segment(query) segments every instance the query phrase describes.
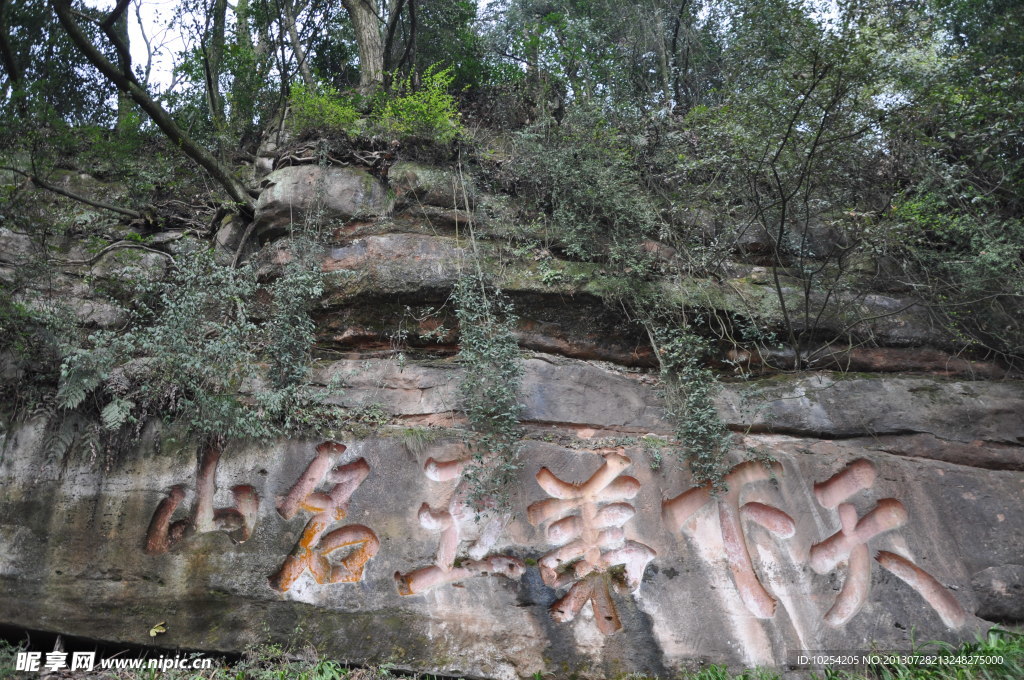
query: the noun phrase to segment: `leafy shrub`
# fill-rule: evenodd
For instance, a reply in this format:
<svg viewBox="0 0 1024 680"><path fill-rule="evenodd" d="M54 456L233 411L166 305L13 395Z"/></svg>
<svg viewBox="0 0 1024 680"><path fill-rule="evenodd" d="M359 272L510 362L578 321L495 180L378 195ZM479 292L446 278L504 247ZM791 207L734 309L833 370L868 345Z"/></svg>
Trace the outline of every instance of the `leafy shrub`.
<svg viewBox="0 0 1024 680"><path fill-rule="evenodd" d="M468 276L459 280L453 292L460 332L460 358L465 365L465 373L458 392L470 424L480 435L474 456L475 465L465 472L472 486L472 501L480 508L490 500L502 505L508 504L507 491L519 466L517 461L520 435L519 420L520 412L519 389L523 370L519 358L519 350L514 330L517 319L510 301L498 291L487 291L480 278Z"/></svg>
<svg viewBox="0 0 1024 680"><path fill-rule="evenodd" d="M15 300L12 289L0 281L0 347L4 348L7 361L12 362L14 368L45 372L59 363L60 350L70 339L73 333L73 322L68 312L52 306L34 308Z"/></svg>
<svg viewBox="0 0 1024 680"><path fill-rule="evenodd" d="M985 206L983 196L957 207L934 192L907 195L893 210L897 232L903 234L902 253L909 261L909 273L916 290L931 303L933 311L967 343L979 344L1012 357L1024 357L1024 219L1001 219Z"/></svg>
<svg viewBox="0 0 1024 680"><path fill-rule="evenodd" d="M293 130L298 134L313 130L320 130L337 133L350 134L356 130L356 125L361 117L353 99L345 96L329 85L320 84L312 90L301 83L297 83L292 86L290 94L291 115L290 122Z"/></svg>
<svg viewBox="0 0 1024 680"><path fill-rule="evenodd" d="M422 74L419 85L415 87L412 75L397 78L388 92L381 92L372 103L366 122L361 122L359 94L348 95L340 93L330 85L320 84L313 90L299 83L292 86L290 96L290 126L298 134L314 131L350 135L365 131L389 136L446 143L456 139L462 132L457 100L447 91L455 77L452 68L440 69L435 65Z"/></svg>
<svg viewBox="0 0 1024 680"><path fill-rule="evenodd" d="M166 281L139 283L132 324L126 332L102 331L89 336L89 346L69 353L62 364L58 403L66 409L76 408L92 396L107 429L116 430L156 415L184 423L192 435L264 439L286 432L341 421L304 384L313 332L305 310L322 289L320 275L298 266L286 268L283 276L270 287L273 302L266 323L257 323L257 285L255 268L247 265L237 269L217 264L210 250L197 249L180 253ZM271 385L265 386L260 366L269 362Z"/></svg>
<svg viewBox="0 0 1024 680"><path fill-rule="evenodd" d="M713 372L703 364L711 352L710 343L685 326L680 328L656 327L651 331L661 368L662 390L665 400L668 419L675 424L675 436L684 446L677 453L679 459L687 463L697 485L709 483L716 489L722 489L727 467L724 460L732 437L718 415L713 399L719 385Z"/></svg>
<svg viewBox="0 0 1024 680"><path fill-rule="evenodd" d="M451 67L440 70L434 64L422 74L420 86L416 89L410 76L396 80L388 97L379 101L373 111L373 123L386 134L447 143L457 138L462 132L459 112L455 97L448 93L448 89L455 77Z"/></svg>
<svg viewBox="0 0 1024 680"><path fill-rule="evenodd" d="M301 383L307 376L310 351L315 341L315 325L307 311L323 292L323 274L318 266L310 266L299 257L286 264L284 274L270 286L273 300L273 310L266 326L266 333L271 364L271 377L276 387L284 387Z"/></svg>
<svg viewBox="0 0 1024 680"><path fill-rule="evenodd" d="M234 396L243 382L253 380L257 356L252 348L258 331L247 301L253 297L256 288L255 273L249 267L235 270L217 265L210 251L200 250L180 255L166 282L138 285L139 301L133 313L136 323L126 332L101 331L90 336L91 348L78 349L63 360L58 401L64 408L75 408L102 384L108 401L102 412L105 427L114 429L152 413L172 413L188 422L198 433L245 437L260 434L256 414Z"/></svg>
<svg viewBox="0 0 1024 680"><path fill-rule="evenodd" d="M643 238L656 235L659 227L658 215L648 195L642 188L642 179L624 134L597 112L574 112L558 125L549 120L518 134L516 140L516 157L506 180L539 216L547 231L571 256L584 259L607 257L618 260L616 256L637 252L636 244ZM629 266L635 262L617 262Z"/></svg>

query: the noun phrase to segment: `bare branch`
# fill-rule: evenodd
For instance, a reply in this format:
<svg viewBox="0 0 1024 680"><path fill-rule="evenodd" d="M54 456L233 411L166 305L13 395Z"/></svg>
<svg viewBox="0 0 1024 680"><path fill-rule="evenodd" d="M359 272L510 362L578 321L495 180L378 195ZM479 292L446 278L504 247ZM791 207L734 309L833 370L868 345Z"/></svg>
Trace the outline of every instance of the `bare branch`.
<svg viewBox="0 0 1024 680"><path fill-rule="evenodd" d="M14 167L4 166L0 166L1 169L16 173L27 178L35 185L40 188L88 205L120 214L136 219L141 219L145 216L140 212L88 198L48 183L37 176Z"/></svg>
<svg viewBox="0 0 1024 680"><path fill-rule="evenodd" d="M171 263L175 262L174 258L171 254L134 242L121 240L110 244L98 252L90 258L83 260L58 260L62 265L85 266L94 264L111 251L123 249L136 249L157 254L167 258Z"/></svg>
<svg viewBox="0 0 1024 680"><path fill-rule="evenodd" d="M147 36L144 23L141 14L141 0L135 0L135 10L136 18L141 36L146 47L147 57L144 72L143 85L148 87L150 79L154 52L151 39Z"/></svg>

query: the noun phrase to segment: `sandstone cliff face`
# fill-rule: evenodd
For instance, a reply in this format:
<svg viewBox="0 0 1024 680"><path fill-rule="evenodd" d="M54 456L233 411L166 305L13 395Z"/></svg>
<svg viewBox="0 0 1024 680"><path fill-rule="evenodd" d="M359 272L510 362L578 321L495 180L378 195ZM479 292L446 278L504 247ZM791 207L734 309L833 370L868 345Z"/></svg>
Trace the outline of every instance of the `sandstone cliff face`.
<svg viewBox="0 0 1024 680"><path fill-rule="evenodd" d="M342 659L488 677L511 677L571 669L596 675L634 670L658 672L705 662L783 665L800 649L905 648L911 639L967 638L993 620L1016 621L1024 614L1020 579L1024 524L1024 475L1014 442L1023 436L1020 415L1024 394L1007 384L906 379L873 381L878 394L933 393L934 405L907 403L896 427L883 400L856 402L864 383L810 375L775 388L780 401L767 402L775 428L797 432L815 428L821 436L749 434L736 437L737 446L770 454L778 464L739 463L727 493L715 500L676 469L651 469L651 448L624 438L639 433L665 434L655 395L636 375L578 360L536 354L527 360L526 416L530 431L510 510L477 517L460 502L460 474L448 463L467 459L450 390L459 369L449 365L427 369L343 362L326 368L349 377L344 399L381 401L400 417L437 425L424 436L411 429L323 448L318 440L284 441L264 446L229 444L218 454L173 442L155 425L108 470L97 470L90 460L43 448L43 426L29 421L10 430L4 440L0 581L4 623L146 645L151 625L167 620L163 645L235 651L261 639L300 635ZM829 415L836 402L859 405L860 428ZM762 386L727 391L722 408L749 400ZM574 560L590 566L545 579L546 569ZM997 405L978 419L979 403Z"/></svg>
<svg viewBox="0 0 1024 680"><path fill-rule="evenodd" d="M341 660L479 677L512 678L544 673L598 677L633 671L662 674L707 663L786 666L800 650L906 649L912 640L965 640L992 624L1024 621L1024 385L994 364L958 358L912 301L852 293L824 313L821 328L848 328L851 307L860 316L849 337L872 337L879 346L819 354L823 369L856 367L861 373L822 370L728 382L718 397L718 413L734 433L728 492L713 497L661 453L673 431L650 371L654 356L638 330L601 301L602 276L580 264L545 259L546 277L537 272L537 258L506 259L494 240L476 246L520 312L524 437L521 464L507 507L476 515L467 505L467 436L456 389L463 369L453 357L457 335L426 339L435 326L411 321L406 308L442 304L468 256L461 224L494 218L485 196L453 201L449 175L411 165L392 169L392 192L362 171L328 172L324 189L338 221L323 268L338 272L316 312L321 345L346 357L316 364L315 376L344 407L379 407L390 422L371 435L201 447L177 438L156 420L103 467L84 452L55 445L44 418L8 422L0 460L0 623L124 643L153 644L148 629L165 620L159 645L235 652L265 639L304 641ZM277 170L260 200L257 224L265 242L256 258L269 277L286 257L273 237L312 201L308 167ZM729 282L688 282L668 276L661 284L675 296L698 296L724 310L752 309L770 319L777 305L756 272ZM13 269L32 249L16 235L0 231L0 265ZM72 268L60 292L89 301L93 294ZM402 362L388 337L400 322L408 325ZM111 257L90 265L101 278L122 275ZM84 320L103 327L118 321L83 308ZM141 264L158 277L166 263L157 254ZM749 354L742 359L750 370L770 358ZM775 463L748 462L751 452Z"/></svg>

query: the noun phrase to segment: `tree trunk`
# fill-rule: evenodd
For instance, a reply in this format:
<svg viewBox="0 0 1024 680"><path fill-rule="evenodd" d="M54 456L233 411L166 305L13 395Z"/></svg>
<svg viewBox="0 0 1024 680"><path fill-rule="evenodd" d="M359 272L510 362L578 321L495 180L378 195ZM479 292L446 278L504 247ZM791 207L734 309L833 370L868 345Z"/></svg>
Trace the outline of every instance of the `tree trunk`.
<svg viewBox="0 0 1024 680"><path fill-rule="evenodd" d="M300 74L307 89L312 91L316 84L307 59L307 55L299 39L298 32L296 26L296 17L301 9L297 9L293 7L291 1L287 0L283 5L283 9L286 21L288 25L288 34L296 60Z"/></svg>
<svg viewBox="0 0 1024 680"><path fill-rule="evenodd" d="M225 39L227 0L214 0L212 11L212 27L208 25L204 38L203 50L204 54L204 66L206 85L207 103L214 126L218 133L223 130L225 118L223 97L220 91L220 78L223 68L223 58L225 47Z"/></svg>
<svg viewBox="0 0 1024 680"><path fill-rule="evenodd" d="M118 91L116 131L120 133L126 132L131 125L133 105L130 98L124 92ZM130 46L130 40L128 30L128 11L123 11L116 17L112 29L125 46ZM126 62L124 53L119 53L119 66L123 72L127 73L131 72L130 51Z"/></svg>
<svg viewBox="0 0 1024 680"><path fill-rule="evenodd" d="M355 30L360 62L360 90L363 95L369 96L383 83L384 69L384 47L376 0L341 0L349 15Z"/></svg>
<svg viewBox="0 0 1024 680"><path fill-rule="evenodd" d="M9 41L9 28L7 24L7 19L9 0L0 0L0 57L7 75L3 88L0 93L5 100L10 91L18 87L22 79L22 75Z"/></svg>

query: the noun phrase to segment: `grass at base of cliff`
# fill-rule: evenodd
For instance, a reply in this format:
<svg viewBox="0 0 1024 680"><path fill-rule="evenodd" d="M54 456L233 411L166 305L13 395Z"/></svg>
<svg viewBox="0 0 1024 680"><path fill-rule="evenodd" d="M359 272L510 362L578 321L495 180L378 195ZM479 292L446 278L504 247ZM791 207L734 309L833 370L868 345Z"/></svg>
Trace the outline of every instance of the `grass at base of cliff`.
<svg viewBox="0 0 1024 680"><path fill-rule="evenodd" d="M788 671L784 677L781 671L761 668L736 672L722 666L711 666L696 672L685 672L672 676L673 680L781 680L785 677L812 680L1019 680L1024 677L1024 633L993 629L976 641L956 646L941 642L931 642L918 646L911 654L938 658L930 664L886 664L851 670L839 669ZM155 669L82 672L63 671L57 675L63 678L87 677L114 680L383 680L389 678L416 678L424 680L439 680L438 676L397 671L387 665L365 668L349 668L336 661L318 658L312 653L301 655L286 654L279 645L267 645L250 650L237 662L199 671L171 670L164 672ZM16 655L22 649L0 639L0 680L41 677L40 672L19 672L14 670ZM632 674L618 677L613 680L648 680L647 676ZM536 673L532 680L555 680L559 676ZM992 656L999 661L992 663L968 663L965 659L976 661L992 660Z"/></svg>

